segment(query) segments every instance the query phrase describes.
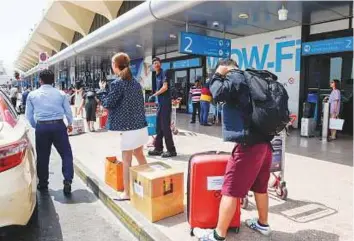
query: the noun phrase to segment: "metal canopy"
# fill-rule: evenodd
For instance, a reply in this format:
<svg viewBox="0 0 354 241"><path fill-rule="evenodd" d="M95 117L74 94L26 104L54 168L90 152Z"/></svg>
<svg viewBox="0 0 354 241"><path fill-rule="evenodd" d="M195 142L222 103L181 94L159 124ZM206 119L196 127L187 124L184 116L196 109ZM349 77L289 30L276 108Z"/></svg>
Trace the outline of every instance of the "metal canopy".
<svg viewBox="0 0 354 241"><path fill-rule="evenodd" d="M347 18L350 16L349 7L350 2L299 2L291 1L287 2L255 1L244 2L234 1L204 1L189 8L188 10L170 15L166 18L160 18L156 17L157 21L152 22L132 31L128 31L122 35L102 43L98 46L81 51L75 56L85 61L99 61L103 59L109 59L114 53L122 51L128 53L132 59L141 58L147 56L151 56L155 51L155 55L160 55L168 52L177 51L178 47L178 36L179 32L186 30L186 23L188 22L188 30L191 32L217 37L224 37L232 39L240 37L284 29L305 24L314 24L322 22ZM282 2L288 11L288 20L284 21L278 21L278 11L282 6ZM239 18L239 14L247 14L249 18L245 19ZM216 27L212 23L217 20L220 26ZM175 35L177 38L170 38ZM91 58L93 56L100 58ZM74 60L70 57L70 61Z"/></svg>

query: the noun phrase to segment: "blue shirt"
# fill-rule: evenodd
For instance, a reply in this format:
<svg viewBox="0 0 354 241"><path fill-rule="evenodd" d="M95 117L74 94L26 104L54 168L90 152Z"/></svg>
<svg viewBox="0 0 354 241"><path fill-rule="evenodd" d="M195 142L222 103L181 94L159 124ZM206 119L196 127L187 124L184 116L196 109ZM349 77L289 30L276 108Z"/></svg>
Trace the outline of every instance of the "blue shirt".
<svg viewBox="0 0 354 241"><path fill-rule="evenodd" d="M25 107L26 105L26 103L29 92L30 93L27 89L22 95L22 103Z"/></svg>
<svg viewBox="0 0 354 241"><path fill-rule="evenodd" d="M69 125L71 125L73 120L72 112L68 101L66 95L50 85L42 85L40 88L34 91L30 92L27 98L26 109L26 117L29 121L32 127L35 127L37 121L42 121L59 120L63 119L65 114Z"/></svg>
<svg viewBox="0 0 354 241"><path fill-rule="evenodd" d="M158 103L161 105L171 105L171 101L170 86L169 79L166 74L166 72L161 69L161 71L157 74L156 75L156 85L157 91L160 90L165 82L168 84L168 90L165 92L159 95L158 96Z"/></svg>
<svg viewBox="0 0 354 241"><path fill-rule="evenodd" d="M114 131L123 131L136 130L141 129L147 126L145 115L145 110L143 93L141 85L135 80L127 80L115 79L110 85L109 91L103 90L97 93L97 96L100 100L105 108L108 109L108 129Z"/></svg>

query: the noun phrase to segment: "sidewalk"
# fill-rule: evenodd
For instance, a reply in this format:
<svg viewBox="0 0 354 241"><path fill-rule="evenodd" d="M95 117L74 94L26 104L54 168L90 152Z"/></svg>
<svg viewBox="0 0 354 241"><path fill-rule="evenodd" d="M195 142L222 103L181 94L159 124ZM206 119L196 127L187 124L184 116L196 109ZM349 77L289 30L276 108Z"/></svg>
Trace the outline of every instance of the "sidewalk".
<svg viewBox="0 0 354 241"><path fill-rule="evenodd" d="M244 241L263 240L293 241L302 240L341 240L346 241L353 240L353 198L352 194L353 186L353 171L352 166L337 164L337 161L332 162L315 159L294 154L286 153L285 178L289 192L288 201L283 201L270 194L270 214L269 221L274 232L271 238L263 237L247 228L242 224L240 234L230 233L228 240L240 240ZM119 195L104 184L104 161L106 156L116 155L120 158L120 136L113 132L96 132L71 137L71 142L75 158L76 171L100 197L106 204L128 227L141 240L182 241L197 240L189 236L189 226L186 220L186 213L152 224L130 206L128 202L115 202L111 199ZM213 150L226 151L231 152L233 143L223 143L220 138L188 131L180 130L180 134L174 137L178 153L178 157L172 159L164 160L169 164L174 165L185 172L185 181L187 177L187 165L190 155L194 153ZM252 196L247 210L242 210L241 221L257 215ZM148 158L148 161L161 161L161 158Z"/></svg>

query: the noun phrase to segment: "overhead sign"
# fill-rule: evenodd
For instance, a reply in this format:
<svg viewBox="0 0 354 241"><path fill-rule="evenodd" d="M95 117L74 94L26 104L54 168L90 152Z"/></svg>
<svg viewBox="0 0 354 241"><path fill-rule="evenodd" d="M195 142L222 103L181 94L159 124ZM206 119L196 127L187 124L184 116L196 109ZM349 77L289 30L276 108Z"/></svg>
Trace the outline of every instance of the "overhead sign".
<svg viewBox="0 0 354 241"><path fill-rule="evenodd" d="M48 53L46 52L40 52L39 55L39 63L38 61L39 68L40 70L47 69L48 69Z"/></svg>
<svg viewBox="0 0 354 241"><path fill-rule="evenodd" d="M310 55L322 54L331 53L344 52L349 51L353 51L353 37L344 37L342 38L338 38L325 40L309 42L306 42L302 44L302 54L303 56Z"/></svg>
<svg viewBox="0 0 354 241"><path fill-rule="evenodd" d="M229 58L231 54L231 40L227 39L212 37L204 35L195 34L193 33L181 32L179 38L179 52L187 54L203 55L204 56L224 58Z"/></svg>
<svg viewBox="0 0 354 241"><path fill-rule="evenodd" d="M42 52L40 53L39 54L39 62L41 63L42 62L46 62L48 60L48 56L47 52Z"/></svg>
<svg viewBox="0 0 354 241"><path fill-rule="evenodd" d="M172 62L173 69L190 68L195 67L199 67L201 64L200 58L195 58L193 59L181 60Z"/></svg>

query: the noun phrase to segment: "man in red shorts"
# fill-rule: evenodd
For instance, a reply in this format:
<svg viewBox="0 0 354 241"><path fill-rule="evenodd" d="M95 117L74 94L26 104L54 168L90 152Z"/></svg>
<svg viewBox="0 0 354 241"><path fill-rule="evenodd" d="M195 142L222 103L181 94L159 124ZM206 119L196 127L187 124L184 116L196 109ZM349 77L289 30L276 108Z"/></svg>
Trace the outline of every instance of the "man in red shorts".
<svg viewBox="0 0 354 241"><path fill-rule="evenodd" d="M223 106L223 137L225 141L229 141L236 142L231 158L228 162L224 181L222 189L222 197L220 205L218 223L216 229L212 230L208 229L195 229L194 233L200 240L205 241L225 240L229 226L234 216L237 205L237 199L245 197L250 189L255 195L255 199L258 211L258 218L246 220L246 225L250 228L264 235L269 236L271 232L268 222L268 196L267 192L272 158L272 150L270 142L274 136L265 136L253 129L249 127L250 119L250 114L252 110L250 99L249 87L243 74L238 68L237 63L231 59L227 59L220 61L215 74L211 80L210 89L213 96L216 101L225 103Z"/></svg>

